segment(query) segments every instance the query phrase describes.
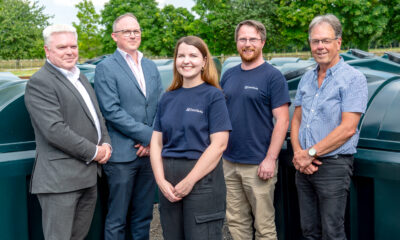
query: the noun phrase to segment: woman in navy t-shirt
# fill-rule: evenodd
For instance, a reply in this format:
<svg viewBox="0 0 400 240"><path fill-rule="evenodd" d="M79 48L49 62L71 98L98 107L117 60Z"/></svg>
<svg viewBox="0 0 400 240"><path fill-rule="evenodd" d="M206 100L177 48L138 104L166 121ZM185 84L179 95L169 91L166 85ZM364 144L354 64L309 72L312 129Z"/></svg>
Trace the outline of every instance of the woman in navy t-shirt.
<svg viewBox="0 0 400 240"><path fill-rule="evenodd" d="M226 148L231 126L224 96L221 91L218 82L218 75L207 46L202 39L194 36L180 38L176 46L174 54L174 73L173 82L161 99L159 104L150 146L150 157L153 170L160 192L160 216L164 239L222 239L222 228L225 215L225 200L226 192L221 160L222 153Z"/></svg>

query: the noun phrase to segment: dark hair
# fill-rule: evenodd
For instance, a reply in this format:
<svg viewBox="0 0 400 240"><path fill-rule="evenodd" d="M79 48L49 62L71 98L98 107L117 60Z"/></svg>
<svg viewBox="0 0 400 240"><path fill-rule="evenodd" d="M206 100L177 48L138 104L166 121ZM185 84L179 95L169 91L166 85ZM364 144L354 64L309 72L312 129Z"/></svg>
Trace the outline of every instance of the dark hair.
<svg viewBox="0 0 400 240"><path fill-rule="evenodd" d="M215 87L220 88L218 80L218 74L211 55L207 46L205 42L201 38L194 36L187 36L179 39L175 47L174 53L173 76L173 80L171 84L166 91L172 91L182 87L183 83L183 78L181 74L177 71L176 64L176 60L179 46L183 43L196 47L200 52L205 60L205 65L202 71L201 76L202 80L211 85Z"/></svg>
<svg viewBox="0 0 400 240"><path fill-rule="evenodd" d="M265 27L261 22L254 20L245 20L241 22L236 26L235 33L235 41L237 41L238 33L240 29L241 26L245 25L254 27L260 35L262 41L265 41L266 39L266 31Z"/></svg>

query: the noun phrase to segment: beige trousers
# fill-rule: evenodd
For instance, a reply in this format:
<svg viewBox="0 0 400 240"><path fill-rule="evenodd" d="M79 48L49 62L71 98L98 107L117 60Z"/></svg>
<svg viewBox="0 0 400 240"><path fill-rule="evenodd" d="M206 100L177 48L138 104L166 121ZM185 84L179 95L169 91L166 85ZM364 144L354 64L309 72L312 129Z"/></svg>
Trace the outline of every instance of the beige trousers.
<svg viewBox="0 0 400 240"><path fill-rule="evenodd" d="M278 163L277 161L274 177L268 180L263 180L257 176L258 165L233 163L224 159L223 162L224 175L227 189L227 208L226 217L229 230L234 240L251 240L255 234L255 240L268 239L277 239L275 223L275 210L273 205L275 185L277 181L277 175Z"/></svg>

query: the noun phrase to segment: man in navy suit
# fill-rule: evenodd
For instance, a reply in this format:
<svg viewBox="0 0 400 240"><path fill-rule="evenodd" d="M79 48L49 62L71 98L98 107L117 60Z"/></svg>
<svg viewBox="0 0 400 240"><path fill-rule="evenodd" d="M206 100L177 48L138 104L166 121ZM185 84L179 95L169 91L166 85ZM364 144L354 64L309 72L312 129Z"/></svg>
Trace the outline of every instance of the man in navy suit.
<svg viewBox="0 0 400 240"><path fill-rule="evenodd" d="M152 214L155 183L149 159L149 144L153 128L153 122L156 112L159 99L163 91L159 73L154 62L144 57L138 49L141 42L141 28L135 16L129 12L120 16L114 21L112 37L118 46L114 54L102 61L96 68L94 86L101 110L104 116L111 140L113 149L113 155L103 169L107 177L109 189L108 210L105 225L105 240L125 239L126 229L130 229L132 239L149 239L149 231Z"/></svg>

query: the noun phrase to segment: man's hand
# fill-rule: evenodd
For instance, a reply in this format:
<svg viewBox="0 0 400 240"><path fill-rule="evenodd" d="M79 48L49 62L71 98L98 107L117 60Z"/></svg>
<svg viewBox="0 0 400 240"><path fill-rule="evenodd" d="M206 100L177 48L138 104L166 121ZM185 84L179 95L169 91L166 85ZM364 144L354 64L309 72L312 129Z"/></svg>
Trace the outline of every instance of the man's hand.
<svg viewBox="0 0 400 240"><path fill-rule="evenodd" d="M323 164L322 163L322 162L316 159L315 159L311 162L314 163L307 166L307 167L302 170L299 171L301 172L308 175L314 174L317 170L318 172L318 166Z"/></svg>
<svg viewBox="0 0 400 240"><path fill-rule="evenodd" d="M150 145L146 147L144 147L144 146L140 144L137 144L133 147L138 148L138 149L136 153L137 156L142 157L146 156L150 156Z"/></svg>
<svg viewBox="0 0 400 240"><path fill-rule="evenodd" d="M276 160L272 159L265 158L260 164L257 171L257 174L262 180L266 180L272 178L274 175L276 164Z"/></svg>
<svg viewBox="0 0 400 240"><path fill-rule="evenodd" d="M100 164L104 164L107 163L107 162L111 156L111 148L109 144L107 144L103 143L101 146L97 146L98 149L96 157L95 156L94 161L96 161Z"/></svg>
<svg viewBox="0 0 400 240"><path fill-rule="evenodd" d="M295 168L301 172L312 163L315 158L311 157L308 153L308 149L304 149L306 150L299 150L295 152L294 151L294 156L292 161L294 165Z"/></svg>

